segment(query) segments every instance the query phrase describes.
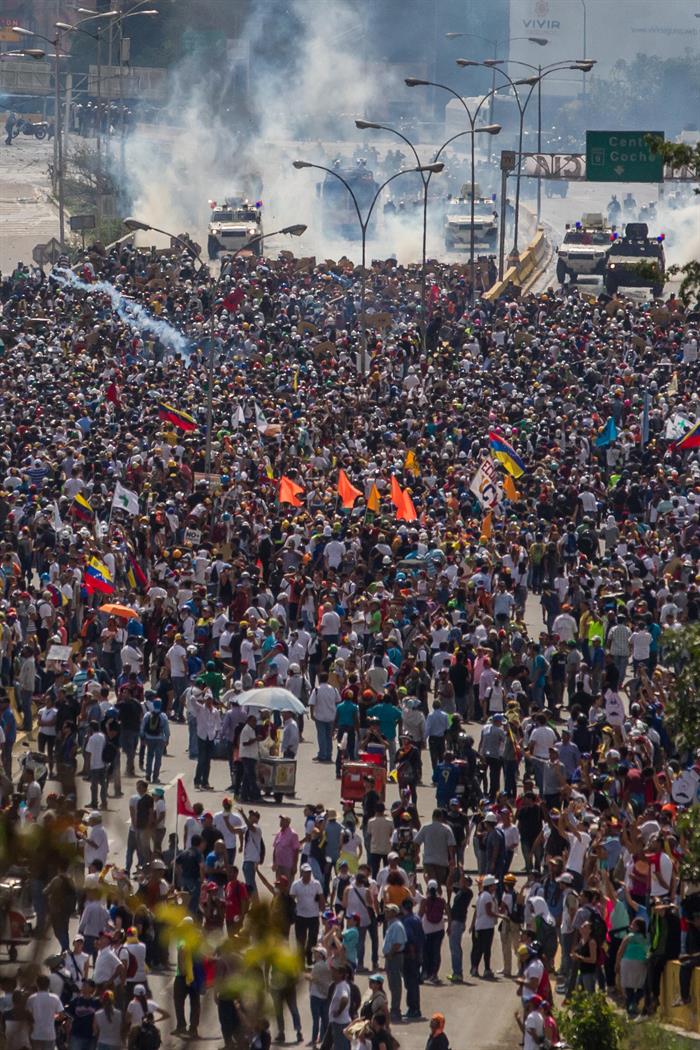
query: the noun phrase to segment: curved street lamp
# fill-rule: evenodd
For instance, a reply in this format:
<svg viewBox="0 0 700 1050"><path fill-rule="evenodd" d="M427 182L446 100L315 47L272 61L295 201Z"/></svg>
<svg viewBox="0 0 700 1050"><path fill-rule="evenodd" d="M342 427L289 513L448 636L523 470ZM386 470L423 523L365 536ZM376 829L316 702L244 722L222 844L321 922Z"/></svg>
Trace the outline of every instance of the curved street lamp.
<svg viewBox="0 0 700 1050"><path fill-rule="evenodd" d="M410 87L419 86L428 86L437 87L447 92L457 99L467 115L469 126L465 133L471 135L470 192L470 274L472 293L472 297L475 289L475 231L474 227L475 215L475 143L474 136L477 130L476 123L481 108L488 100L492 99L496 89L493 88L480 99L473 111L467 104L464 98L455 90L447 85L418 78L410 77L405 79L406 85ZM485 126L489 134L496 134L500 132L501 126L497 124L490 124ZM475 65L478 63L469 63Z"/></svg>
<svg viewBox="0 0 700 1050"><path fill-rule="evenodd" d="M450 40L459 39L479 40L493 47L493 60L498 59L499 50L514 42L525 41L543 48L550 43L548 38L527 35L511 37L498 40L467 32L446 32L445 37ZM491 87L493 92L489 106L489 122L494 122L494 113L496 85L495 75L493 73ZM491 156L489 146L489 161Z"/></svg>
<svg viewBox="0 0 700 1050"><path fill-rule="evenodd" d="M213 378L215 359L215 294L221 279L220 277L214 283L209 321L210 332L207 368L207 428L205 452L205 470L208 480L211 472L213 406ZM133 217L129 217L123 220L124 226L131 231L151 231L159 233L170 238L180 245L191 257L200 263L200 268L209 269L194 245L168 231ZM301 236L307 229L306 224L295 224L267 233L258 235L231 255L231 263L243 252L271 237L279 235Z"/></svg>
<svg viewBox="0 0 700 1050"><path fill-rule="evenodd" d="M521 66L531 70L539 76L538 91L537 146L538 153L542 153L542 78L551 72L570 70L576 70L586 73L592 70L597 61L592 59L564 60L545 66L536 65L519 60L504 59L498 60L484 60L483 65L490 67L503 64ZM537 211L536 220L539 224L541 214L541 178L537 179Z"/></svg>
<svg viewBox="0 0 700 1050"><path fill-rule="evenodd" d="M471 175L472 214L472 234L470 242L470 262L471 294L472 302L474 297L474 233L473 229L474 191L474 134L483 133L493 136L500 132L501 126L497 124L470 128L452 136L437 149L432 163L438 162L441 154L455 140L466 135L471 135L472 156ZM424 347L426 334L425 309L426 274L427 211L429 186L433 171L429 171L426 176L421 170L421 179L423 183L423 218L421 284L421 324ZM355 120L356 127L361 130L368 129L383 130L395 135L403 141L412 152L418 166L421 167L421 161L416 148L409 138L397 129L385 124L363 120Z"/></svg>
<svg viewBox="0 0 700 1050"><path fill-rule="evenodd" d="M352 188L346 179L336 171L321 165L301 160L292 161L294 169L317 169L333 176L341 182L351 197L357 216L361 232L362 257L361 268L361 305L360 312L364 316L364 309L366 285L366 247L367 231L376 203L384 188L401 175L411 173L437 173L443 170L445 164L437 163L425 165L418 163L415 167L402 170L393 174L380 185L376 191L364 219L357 198ZM367 342L365 324L363 320L362 324L361 369L364 375L366 370Z"/></svg>

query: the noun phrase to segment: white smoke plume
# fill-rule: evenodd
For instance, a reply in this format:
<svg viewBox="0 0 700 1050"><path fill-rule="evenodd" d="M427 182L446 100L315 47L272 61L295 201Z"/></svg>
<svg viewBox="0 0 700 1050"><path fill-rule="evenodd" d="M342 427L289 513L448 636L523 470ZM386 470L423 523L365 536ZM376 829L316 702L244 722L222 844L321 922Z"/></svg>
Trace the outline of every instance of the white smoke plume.
<svg viewBox="0 0 700 1050"><path fill-rule="evenodd" d="M291 162L297 158L329 166L339 154L350 163L353 147L376 145L381 151L402 146L399 140L378 140L376 132L355 130L356 117L375 118L377 108L387 91L408 92L396 73L367 61L362 5L312 0L292 0L289 11L301 29L288 44L287 55L277 56L274 66L255 61L263 46L264 19L250 20L237 51L249 49L255 111L251 128L235 113L218 107L211 78L188 62L172 78L172 95L159 127L137 125L127 144L127 172L135 216L149 223L177 233L188 231L204 247L209 201L240 192L252 196L250 176L261 175L264 227L268 231L301 221L309 227L302 244L322 258L347 254L359 262L360 245L323 233L317 188L324 176L320 171L294 169ZM422 218L395 219L383 215L384 194L375 209L378 219L368 246L368 258L395 255L402 262L419 260ZM441 245L441 220L433 206L428 247L434 254ZM391 185L396 199L421 187L417 179L400 179ZM441 192L437 175L432 185L433 201ZM431 161L430 148L421 148L421 161ZM145 234L146 243L158 240L153 234ZM277 244L294 250L294 243Z"/></svg>
<svg viewBox="0 0 700 1050"><path fill-rule="evenodd" d="M169 323L155 317L141 305L127 298L112 284L103 280L89 283L78 278L74 272L68 269L56 267L50 273L50 278L62 287L68 286L92 294L103 294L108 298L116 315L134 331L143 334L155 335L163 345L184 356L189 354L189 345L186 337Z"/></svg>

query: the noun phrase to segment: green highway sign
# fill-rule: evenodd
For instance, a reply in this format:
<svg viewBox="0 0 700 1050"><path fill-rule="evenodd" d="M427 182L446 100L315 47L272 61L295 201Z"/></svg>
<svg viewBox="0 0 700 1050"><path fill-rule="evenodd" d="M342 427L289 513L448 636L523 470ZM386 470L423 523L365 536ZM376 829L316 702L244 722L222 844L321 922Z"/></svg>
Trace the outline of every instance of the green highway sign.
<svg viewBox="0 0 700 1050"><path fill-rule="evenodd" d="M663 182L664 159L659 155L653 152L647 143L647 136L663 138L663 132L647 131L590 131L586 131L586 177L587 181L612 182Z"/></svg>

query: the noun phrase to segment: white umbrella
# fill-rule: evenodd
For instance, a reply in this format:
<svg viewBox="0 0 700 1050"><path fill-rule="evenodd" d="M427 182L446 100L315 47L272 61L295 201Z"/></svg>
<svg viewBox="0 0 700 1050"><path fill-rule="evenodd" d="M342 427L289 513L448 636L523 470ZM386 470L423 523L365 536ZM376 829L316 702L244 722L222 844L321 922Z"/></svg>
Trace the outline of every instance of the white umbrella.
<svg viewBox="0 0 700 1050"><path fill-rule="evenodd" d="M266 687L251 690L235 695L237 702L241 707L252 707L274 711L282 711L289 710L296 714L303 714L307 712L303 703L288 690L281 687Z"/></svg>

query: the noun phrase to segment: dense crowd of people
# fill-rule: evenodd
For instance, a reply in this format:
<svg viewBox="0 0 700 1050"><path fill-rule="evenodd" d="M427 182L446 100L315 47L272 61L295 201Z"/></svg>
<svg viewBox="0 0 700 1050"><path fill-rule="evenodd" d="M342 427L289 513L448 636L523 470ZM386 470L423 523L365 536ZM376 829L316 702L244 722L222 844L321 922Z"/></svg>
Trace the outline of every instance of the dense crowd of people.
<svg viewBox="0 0 700 1050"><path fill-rule="evenodd" d="M430 264L427 317L420 315L420 272L388 260L373 264L360 317L360 280L351 263L239 258L212 278L185 252L150 253L123 245L52 276L20 264L0 281L0 579L2 797L6 821L62 844L34 854L20 894L30 897L37 931L57 952L44 964L22 960L0 999L7 1050L110 1047L156 1050L171 1013L176 1035L199 1036L201 1002L214 1000L226 1047L266 1048L284 1040L287 1013L298 1043L304 1040L299 1000L308 1000L311 1047L393 1050L426 1009L445 1002L434 986L498 980L516 1008L526 1050L558 1041L555 998L607 989L633 1016L656 1011L665 964L681 958L681 999L687 1000L700 950L700 903L682 874L690 846L682 819L698 801L700 754L677 738L666 714L675 681L668 640L699 619L700 467L691 437L698 410L698 318L675 301L643 306L567 290L470 304L463 266ZM316 739L315 763L328 766L328 796L280 813L279 830L267 843L260 826L261 766L273 758L296 761L298 791ZM297 945L299 973L253 961L250 938L263 908L282 941ZM113 866L102 811L129 786L126 856ZM255 687L292 693L305 715L245 704ZM160 781L162 762L192 763L194 796L179 783L175 802ZM271 1003L268 1020L250 1007L234 974L256 972ZM427 1050L449 1050L450 1018L439 1012L430 1018ZM171 1010L156 1005L151 981L175 965ZM231 772L226 797L210 807L213 760ZM359 769L360 790L349 798L349 769ZM208 480L206 420L213 420ZM19 733L31 742L18 767Z"/></svg>

